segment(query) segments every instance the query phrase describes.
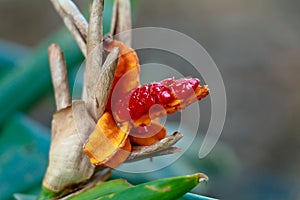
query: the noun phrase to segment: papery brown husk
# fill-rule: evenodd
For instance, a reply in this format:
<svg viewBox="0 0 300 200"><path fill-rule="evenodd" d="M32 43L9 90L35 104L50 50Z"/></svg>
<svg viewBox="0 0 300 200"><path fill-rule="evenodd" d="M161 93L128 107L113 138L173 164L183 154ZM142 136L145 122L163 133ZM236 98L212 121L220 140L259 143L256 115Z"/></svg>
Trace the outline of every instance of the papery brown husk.
<svg viewBox="0 0 300 200"><path fill-rule="evenodd" d="M95 167L90 162L88 157L84 154L82 150L84 142L95 127L95 123L88 113L84 101L75 101L69 106L60 110L53 115L51 145L49 153L49 164L43 182L44 187L54 192L60 192L70 186L78 184L87 180L93 175Z"/></svg>

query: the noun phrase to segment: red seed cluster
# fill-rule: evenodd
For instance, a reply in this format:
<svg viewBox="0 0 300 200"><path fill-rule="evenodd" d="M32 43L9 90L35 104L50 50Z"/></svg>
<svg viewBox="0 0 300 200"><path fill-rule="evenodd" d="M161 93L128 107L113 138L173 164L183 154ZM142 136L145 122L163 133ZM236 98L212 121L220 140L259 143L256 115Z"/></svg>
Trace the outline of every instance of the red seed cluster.
<svg viewBox="0 0 300 200"><path fill-rule="evenodd" d="M184 79L175 80L174 78L169 78L171 79L166 79L160 82L156 82L139 87L130 92L131 93L125 96L126 97L119 98L115 106L115 110L114 110L121 119L126 119L130 117L134 120L138 119L142 116L149 113L150 108L154 105L157 104L164 106L168 104L177 99L181 100L193 94L198 86L200 81L196 78ZM128 112L130 115L129 117Z"/></svg>
<svg viewBox="0 0 300 200"><path fill-rule="evenodd" d="M133 119L137 119L144 114L148 114L148 113L150 109L153 105L158 104L163 105L168 103L175 99L175 98L170 89L162 84L160 83L151 83L153 84L146 85L142 87L135 89L131 96L129 103L129 110L130 114Z"/></svg>

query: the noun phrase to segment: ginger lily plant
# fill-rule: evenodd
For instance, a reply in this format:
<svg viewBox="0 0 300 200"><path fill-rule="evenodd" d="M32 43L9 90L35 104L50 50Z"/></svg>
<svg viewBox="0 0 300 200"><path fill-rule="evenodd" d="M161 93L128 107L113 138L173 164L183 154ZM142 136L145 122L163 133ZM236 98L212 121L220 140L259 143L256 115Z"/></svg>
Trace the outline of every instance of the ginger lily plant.
<svg viewBox="0 0 300 200"><path fill-rule="evenodd" d="M183 136L178 132L167 136L165 127L159 123L158 118L184 108L190 104L205 97L209 93L208 86L201 86L199 80L195 78L174 80L172 78L142 86L139 82L139 63L137 55L134 50L130 48L131 34L119 35L112 39L112 35L131 29L130 10L130 2L126 0L115 0L111 28L111 34L103 38L102 27L102 17L104 0L93 0L88 24L74 3L70 0L51 0L55 8L74 37L86 59L82 100L71 101L67 77L66 65L63 53L58 46L54 44L49 47L49 57L52 80L54 88L57 111L53 116L51 145L49 155L49 164L43 182L43 189L38 199L58 198L123 199L140 199L141 195L146 199L155 199L159 197L163 199L173 199L179 198L203 180L207 180L206 175L202 174L165 179L161 179L136 186L132 186L123 181L114 181L102 182L109 178L112 169L127 161L134 161L179 152L178 148L172 146ZM160 105L153 110L154 105ZM103 55L107 55L105 61Z"/></svg>

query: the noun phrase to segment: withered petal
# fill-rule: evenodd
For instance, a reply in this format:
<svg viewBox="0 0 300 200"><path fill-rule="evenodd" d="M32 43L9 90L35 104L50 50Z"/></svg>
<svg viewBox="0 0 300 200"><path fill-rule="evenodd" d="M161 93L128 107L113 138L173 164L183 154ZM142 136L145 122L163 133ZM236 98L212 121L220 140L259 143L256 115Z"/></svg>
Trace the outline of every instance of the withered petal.
<svg viewBox="0 0 300 200"><path fill-rule="evenodd" d="M129 155L130 155L132 147L131 146L130 140L131 139L127 138L118 150L104 161L103 162L101 165L107 167L111 168L115 168L117 167L124 162L125 162Z"/></svg>
<svg viewBox="0 0 300 200"><path fill-rule="evenodd" d="M91 134L88 140L84 146L83 151L90 157L90 161L95 165L102 165L109 160L108 159L112 157L112 155L116 154L120 148L121 148L125 145L128 134L126 133L128 129L126 124L123 124L123 127L121 128L116 124L112 116L109 112L105 112L102 116L98 121L95 130Z"/></svg>

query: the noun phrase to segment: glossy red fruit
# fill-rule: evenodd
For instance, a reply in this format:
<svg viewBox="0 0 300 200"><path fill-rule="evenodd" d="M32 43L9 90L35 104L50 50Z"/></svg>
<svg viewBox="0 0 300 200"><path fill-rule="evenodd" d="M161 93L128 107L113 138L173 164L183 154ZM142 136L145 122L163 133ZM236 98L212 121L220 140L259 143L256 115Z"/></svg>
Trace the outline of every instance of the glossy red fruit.
<svg viewBox="0 0 300 200"><path fill-rule="evenodd" d="M193 95L200 82L197 78L183 79L176 80L173 78L169 78L171 79L166 79L160 82L156 82L139 87L131 91L128 95L124 96L120 96L116 103L114 108L114 112L116 112L120 119L124 119L130 117L134 120L139 119L141 116L149 114L151 107L158 104L163 107L169 104L175 100L181 100Z"/></svg>

